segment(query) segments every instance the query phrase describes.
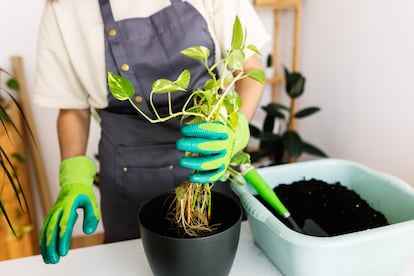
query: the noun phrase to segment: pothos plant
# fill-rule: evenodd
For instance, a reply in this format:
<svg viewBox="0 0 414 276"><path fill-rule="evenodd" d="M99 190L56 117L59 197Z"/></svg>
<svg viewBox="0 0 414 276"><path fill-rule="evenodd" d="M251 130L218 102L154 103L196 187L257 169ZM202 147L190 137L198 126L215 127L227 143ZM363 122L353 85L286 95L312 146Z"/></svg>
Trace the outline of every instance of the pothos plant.
<svg viewBox="0 0 414 276"><path fill-rule="evenodd" d="M227 50L226 55L211 66L207 65L211 50L203 46L195 46L182 50L181 54L193 59L200 60L203 64L210 78L204 83L204 87L189 91L188 88L191 77L190 70L183 70L176 80L158 79L153 82L150 97L150 105L155 115L155 119L144 113L133 101L134 88L130 81L112 72L108 72L108 85L113 96L118 100L127 101L145 118L152 123L161 123L180 116L182 124L192 124L200 122L220 122L235 129L238 121L238 111L242 104L241 100L234 87L235 83L241 79L248 78L263 83L265 78L263 70L253 70L246 72L242 69L245 58L245 50L248 49L260 55L259 50L253 45L246 45L246 32L237 16L233 25L231 49ZM185 234L191 236L201 236L214 230L214 226L210 225L211 213L211 188L213 183L208 184L194 183L187 180L175 189L175 199L167 216L171 218L178 228L184 230ZM235 168L240 165L251 162L248 153L240 152L234 156L221 179L221 181L241 175ZM157 94L167 94L169 106L168 115L161 117L157 111L157 107L154 104L152 97ZM188 98L180 110L172 110L171 93L188 93ZM220 66L223 72L219 77L215 72ZM189 155L195 153L185 153Z"/></svg>
<svg viewBox="0 0 414 276"><path fill-rule="evenodd" d="M0 143L0 170L2 173L0 184L0 216L3 216L10 230L17 239L21 239L23 237L24 233L31 230L31 225L19 226L14 225L13 219L21 216L27 208L27 203L18 174L16 167L16 164L25 162L24 158L19 153L15 152L10 153L6 151L5 146ZM17 81L9 72L2 68L0 68L0 123L2 127L3 133L11 143L12 142L11 129L21 137L23 137L19 129L8 112L8 106L15 105L22 116L23 122L29 131L27 121L19 104L13 93L19 91L19 86ZM7 186L11 187L15 198L18 203L18 210L12 214L10 210L7 207L7 203L4 196L4 192Z"/></svg>

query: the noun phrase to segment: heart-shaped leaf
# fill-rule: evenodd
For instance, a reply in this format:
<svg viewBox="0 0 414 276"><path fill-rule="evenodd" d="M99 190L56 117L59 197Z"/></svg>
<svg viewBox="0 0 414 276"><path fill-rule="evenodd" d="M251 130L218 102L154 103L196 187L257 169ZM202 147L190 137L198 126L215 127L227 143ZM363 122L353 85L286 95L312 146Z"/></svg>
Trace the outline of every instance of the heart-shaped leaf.
<svg viewBox="0 0 414 276"><path fill-rule="evenodd" d="M228 59L229 68L237 70L241 70L243 69L243 65L245 58L245 54L243 50L236 49L229 54Z"/></svg>
<svg viewBox="0 0 414 276"><path fill-rule="evenodd" d="M207 47L203 46L192 46L194 47L190 47L181 51L181 54L191 58L205 61L208 60L208 59L210 55L210 51Z"/></svg>
<svg viewBox="0 0 414 276"><path fill-rule="evenodd" d="M108 72L108 83L109 89L114 98L115 98L122 101L130 99L134 94L134 88L131 82L127 79L114 73L110 72Z"/></svg>
<svg viewBox="0 0 414 276"><path fill-rule="evenodd" d="M157 79L152 85L152 91L156 94L162 94L174 92L179 91L186 91L182 87L174 82L167 79Z"/></svg>
<svg viewBox="0 0 414 276"><path fill-rule="evenodd" d="M258 82L262 84L264 83L265 79L265 74L263 70L257 69L253 69L255 70L250 70L246 75L250 78L257 81Z"/></svg>
<svg viewBox="0 0 414 276"><path fill-rule="evenodd" d="M191 75L190 71L186 69L181 73L175 82L178 85L182 88L185 89L187 89L190 82L191 76Z"/></svg>

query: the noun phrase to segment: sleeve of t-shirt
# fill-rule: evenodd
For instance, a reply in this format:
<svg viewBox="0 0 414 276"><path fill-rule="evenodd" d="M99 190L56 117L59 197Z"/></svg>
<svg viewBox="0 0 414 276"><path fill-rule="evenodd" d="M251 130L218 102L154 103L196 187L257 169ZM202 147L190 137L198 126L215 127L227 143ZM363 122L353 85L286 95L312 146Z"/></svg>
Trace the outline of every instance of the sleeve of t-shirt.
<svg viewBox="0 0 414 276"><path fill-rule="evenodd" d="M271 39L269 35L252 4L247 0L212 0L210 15L211 19L213 22L213 27L220 45L221 53L224 53L231 48L231 43L233 26L236 16L238 16L242 25L246 31L246 43L247 45L251 44L260 49ZM247 57L251 55L251 51L247 51Z"/></svg>
<svg viewBox="0 0 414 276"><path fill-rule="evenodd" d="M37 51L35 86L34 101L38 105L46 107L71 108L89 108L88 96L77 75L71 64L61 32L60 26L53 9L53 4L46 4L42 17L38 32Z"/></svg>

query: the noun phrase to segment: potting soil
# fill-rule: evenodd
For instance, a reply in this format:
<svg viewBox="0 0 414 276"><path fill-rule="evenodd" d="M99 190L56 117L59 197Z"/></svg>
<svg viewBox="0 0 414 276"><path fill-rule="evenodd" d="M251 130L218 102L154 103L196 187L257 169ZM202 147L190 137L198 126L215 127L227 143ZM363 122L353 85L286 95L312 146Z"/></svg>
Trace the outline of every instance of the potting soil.
<svg viewBox="0 0 414 276"><path fill-rule="evenodd" d="M303 227L305 219L312 219L327 232L328 236L334 236L384 226L389 224L382 213L374 209L354 191L340 184L339 182L330 184L320 180L314 179L296 181L290 184L280 184L273 189L300 227ZM284 223L290 228L289 224L259 196L256 197Z"/></svg>

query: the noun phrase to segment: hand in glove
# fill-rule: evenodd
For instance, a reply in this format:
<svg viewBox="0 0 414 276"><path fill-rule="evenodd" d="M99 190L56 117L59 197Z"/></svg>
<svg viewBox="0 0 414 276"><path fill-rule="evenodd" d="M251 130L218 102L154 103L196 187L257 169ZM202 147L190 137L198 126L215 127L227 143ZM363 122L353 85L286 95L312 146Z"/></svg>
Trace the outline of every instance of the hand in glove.
<svg viewBox="0 0 414 276"><path fill-rule="evenodd" d="M40 249L44 262L48 264L50 263L54 264L59 262L61 256L66 256L69 250L73 227L78 217L76 209L80 208L84 210L83 229L84 234L92 234L96 229L100 219L100 214L93 190L93 179L96 173L96 169L94 163L88 158L84 156L79 156L66 159L60 163L60 182L61 188L57 199L55 203L44 220L40 235Z"/></svg>
<svg viewBox="0 0 414 276"><path fill-rule="evenodd" d="M225 171L233 156L247 145L249 137L249 128L248 123L243 114L238 113L237 127L233 130L230 126L217 122L203 122L184 126L181 130L184 137L179 139L176 144L178 150L194 153L199 153L201 156L186 156L181 158L179 164L183 167L198 171L190 175L189 180L196 183L210 183L219 180Z"/></svg>

